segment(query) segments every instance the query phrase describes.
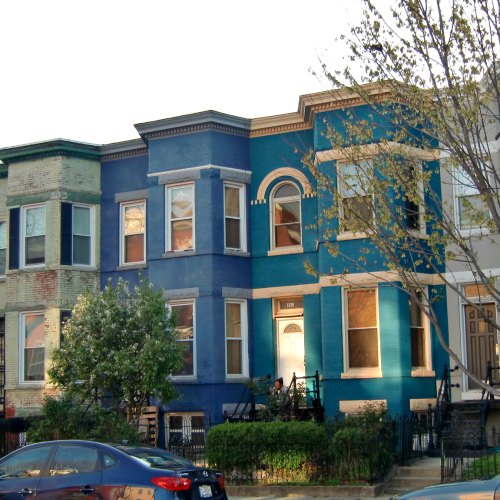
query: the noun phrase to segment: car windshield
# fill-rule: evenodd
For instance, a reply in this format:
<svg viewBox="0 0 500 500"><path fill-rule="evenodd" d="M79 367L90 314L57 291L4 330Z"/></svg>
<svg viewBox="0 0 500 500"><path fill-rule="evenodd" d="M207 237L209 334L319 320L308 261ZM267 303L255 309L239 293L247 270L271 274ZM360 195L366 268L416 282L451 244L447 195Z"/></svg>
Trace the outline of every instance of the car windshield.
<svg viewBox="0 0 500 500"><path fill-rule="evenodd" d="M193 467L192 463L182 458L172 454L164 450L155 448L140 447L125 445L117 445L115 447L133 457L137 458L151 467L166 469L175 469L189 467Z"/></svg>

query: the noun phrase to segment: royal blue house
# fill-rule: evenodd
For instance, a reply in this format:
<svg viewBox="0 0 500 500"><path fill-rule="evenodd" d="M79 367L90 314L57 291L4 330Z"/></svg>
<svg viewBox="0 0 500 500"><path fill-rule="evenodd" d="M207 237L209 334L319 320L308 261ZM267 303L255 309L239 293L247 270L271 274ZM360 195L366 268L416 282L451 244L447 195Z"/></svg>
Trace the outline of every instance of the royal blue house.
<svg viewBox="0 0 500 500"><path fill-rule="evenodd" d="M7 286L20 276L35 277L52 265L74 286L77 271L87 282L97 276L102 286L121 277L134 284L142 274L164 290L166 303L175 316L183 349L183 368L172 376L180 396L171 402L152 401L170 430L181 425L195 432L207 418L218 423L224 416L246 412L247 384L250 379L282 377L288 385L293 377L319 375L321 401L327 417L358 410L367 403L382 405L392 414L426 409L435 402L437 381L448 359L421 310L398 287L391 286L389 271L375 252L369 256L364 269L358 269L346 256L355 259L370 242L366 235L351 231L347 217L326 220L322 215L331 204L350 199L360 211L367 210L366 199L353 184L339 190L342 199L336 201L302 162L306 152L316 167L336 182L337 173L357 170L345 154L353 141L334 147L328 136L331 130L343 133L347 121L373 116L357 96L342 91L301 96L297 112L277 116L249 119L208 111L135 125L140 138L99 147L61 140L3 150L0 157L9 164L9 181L13 187L12 175L27 175L33 157L41 164L68 170L68 186L85 170L77 188L53 186L51 196L42 193L25 200L9 194L5 206L46 217L56 228L61 207L73 199L88 228L89 258L81 263L45 260L18 270L7 268ZM15 297L15 304L4 305L12 318L7 320L8 339L18 336L17 317L28 325L36 319L52 332L58 332L58 311L32 297L29 307ZM434 304L442 330L447 333L445 292L428 269L419 269L420 286L439 291L442 300ZM413 209L412 228L426 238L432 227L425 223L419 206ZM389 138L392 127L379 116L373 142ZM27 401L20 392L16 366L9 381L13 401ZM414 145L406 148L428 165L437 161L432 153ZM44 379L41 367L35 384L30 380L20 381L32 390L43 390ZM370 144L358 144L364 162L376 161ZM336 257L328 249L329 239L337 244L340 252ZM41 344L37 347L48 360L48 348ZM90 255L95 244L99 259ZM432 181L439 193L439 177Z"/></svg>

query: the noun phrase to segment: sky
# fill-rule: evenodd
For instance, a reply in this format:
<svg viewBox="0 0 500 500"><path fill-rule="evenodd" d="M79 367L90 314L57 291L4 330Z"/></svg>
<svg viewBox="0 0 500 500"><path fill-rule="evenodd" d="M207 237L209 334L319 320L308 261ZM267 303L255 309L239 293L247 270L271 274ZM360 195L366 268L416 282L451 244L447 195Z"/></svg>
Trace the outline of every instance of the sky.
<svg viewBox="0 0 500 500"><path fill-rule="evenodd" d="M320 70L320 59L331 68L343 66L341 44L335 40L359 20L362 0L39 0L0 0L0 148L60 138L96 144L105 144L138 138L135 124L211 109L248 119L297 111L299 95L328 90L328 82L312 73Z"/></svg>

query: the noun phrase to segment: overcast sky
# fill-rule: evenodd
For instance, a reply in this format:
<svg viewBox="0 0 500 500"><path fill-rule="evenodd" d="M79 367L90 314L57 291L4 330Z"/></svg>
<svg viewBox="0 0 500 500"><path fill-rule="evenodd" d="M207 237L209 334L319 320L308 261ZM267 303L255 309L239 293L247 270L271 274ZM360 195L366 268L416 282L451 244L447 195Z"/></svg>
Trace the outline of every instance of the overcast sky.
<svg viewBox="0 0 500 500"><path fill-rule="evenodd" d="M89 143L104 144L138 138L134 124L211 109L247 118L266 116L297 111L299 95L325 90L329 87L310 72L319 69L318 58L323 58L331 67L341 65L341 52L334 40L357 21L361 11L360 0L4 0L0 0L0 147L16 146L60 137Z"/></svg>

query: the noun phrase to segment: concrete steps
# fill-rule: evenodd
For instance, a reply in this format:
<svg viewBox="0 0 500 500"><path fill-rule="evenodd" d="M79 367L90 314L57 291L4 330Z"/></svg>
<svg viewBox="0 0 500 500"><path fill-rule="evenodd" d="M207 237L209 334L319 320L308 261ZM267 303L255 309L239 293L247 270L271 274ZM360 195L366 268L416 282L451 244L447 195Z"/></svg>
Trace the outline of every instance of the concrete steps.
<svg viewBox="0 0 500 500"><path fill-rule="evenodd" d="M406 492L410 490L420 488L441 482L441 459L438 457L426 457L409 466L396 466L391 477L386 483L384 490L384 494L392 495Z"/></svg>

